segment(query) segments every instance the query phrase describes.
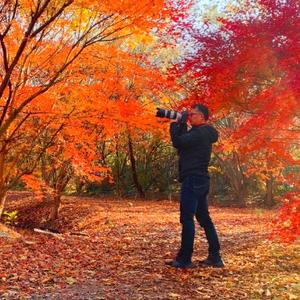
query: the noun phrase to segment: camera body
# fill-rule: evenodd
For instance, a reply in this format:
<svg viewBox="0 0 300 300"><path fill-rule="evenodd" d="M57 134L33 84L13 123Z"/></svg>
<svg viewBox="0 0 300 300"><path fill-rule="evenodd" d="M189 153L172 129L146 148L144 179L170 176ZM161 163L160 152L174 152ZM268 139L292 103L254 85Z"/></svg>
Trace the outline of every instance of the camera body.
<svg viewBox="0 0 300 300"><path fill-rule="evenodd" d="M165 109L159 108L155 108L157 109L156 116L157 117L173 119L179 119L177 120L181 123L186 123L187 121L188 116L188 112L187 111L179 112Z"/></svg>

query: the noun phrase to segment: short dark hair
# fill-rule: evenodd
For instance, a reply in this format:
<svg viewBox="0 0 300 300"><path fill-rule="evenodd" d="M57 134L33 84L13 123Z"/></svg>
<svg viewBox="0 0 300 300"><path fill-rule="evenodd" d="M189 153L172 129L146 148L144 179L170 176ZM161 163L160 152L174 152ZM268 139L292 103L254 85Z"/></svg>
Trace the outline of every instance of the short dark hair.
<svg viewBox="0 0 300 300"><path fill-rule="evenodd" d="M197 109L198 111L203 113L205 120L208 120L209 116L209 111L207 107L205 105L201 104L195 104L191 106L193 107L191 108Z"/></svg>

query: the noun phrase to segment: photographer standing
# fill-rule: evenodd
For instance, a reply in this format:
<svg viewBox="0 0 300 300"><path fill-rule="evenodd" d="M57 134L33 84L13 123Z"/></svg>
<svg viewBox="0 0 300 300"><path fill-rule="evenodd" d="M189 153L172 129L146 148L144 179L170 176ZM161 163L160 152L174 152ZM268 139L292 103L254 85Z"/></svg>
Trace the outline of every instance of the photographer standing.
<svg viewBox="0 0 300 300"><path fill-rule="evenodd" d="M170 133L173 146L177 149L179 157L179 182L181 183L180 204L180 222L182 225L181 242L181 246L174 260L166 263L177 268L191 268L196 266L192 262L192 256L195 232L194 215L204 231L209 245L207 259L200 261L200 264L204 266L223 267L224 265L220 253L220 246L218 236L214 225L210 217L208 207L208 196L210 184L210 177L208 171L208 166L210 161L213 143L217 142L219 136L217 130L211 125L207 124L209 114L207 107L201 104L197 104L192 106L191 112L188 113L188 118L192 127L188 132L185 118L180 115L176 120L171 122L170 127Z"/></svg>

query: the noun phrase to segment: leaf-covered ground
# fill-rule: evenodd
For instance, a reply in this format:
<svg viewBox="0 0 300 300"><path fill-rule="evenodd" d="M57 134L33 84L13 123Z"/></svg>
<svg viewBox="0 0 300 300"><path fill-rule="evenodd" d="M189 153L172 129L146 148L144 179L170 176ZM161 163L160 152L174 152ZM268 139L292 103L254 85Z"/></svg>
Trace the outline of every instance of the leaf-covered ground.
<svg viewBox="0 0 300 300"><path fill-rule="evenodd" d="M211 214L219 232L224 260L226 267L222 269L204 268L199 267L191 270L176 270L165 265L165 259L174 257L179 244L180 232L178 201L133 201L121 199L99 199L64 197L60 215L59 228L61 235L56 237L23 229L18 229L25 239L14 241L0 236L0 299L143 299L300 299L300 291L299 242L288 246L266 240L270 229L267 224L274 212L249 209L223 208L211 208ZM202 229L197 224L197 234L194 251L194 262L206 256L207 246Z"/></svg>

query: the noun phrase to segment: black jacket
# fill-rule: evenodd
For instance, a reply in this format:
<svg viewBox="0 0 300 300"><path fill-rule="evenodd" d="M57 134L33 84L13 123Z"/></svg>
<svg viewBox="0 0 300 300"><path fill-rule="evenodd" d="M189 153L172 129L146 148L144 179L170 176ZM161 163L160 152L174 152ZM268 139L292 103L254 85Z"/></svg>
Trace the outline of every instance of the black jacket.
<svg viewBox="0 0 300 300"><path fill-rule="evenodd" d="M210 161L212 149L212 144L218 141L219 135L217 130L213 126L208 124L204 124L199 126L193 126L188 132L186 124L179 124L173 121L170 125L170 133L173 147L177 148L179 159L179 182L182 182L187 175L208 174L208 166Z"/></svg>

